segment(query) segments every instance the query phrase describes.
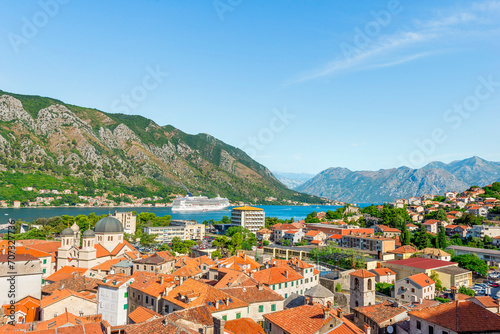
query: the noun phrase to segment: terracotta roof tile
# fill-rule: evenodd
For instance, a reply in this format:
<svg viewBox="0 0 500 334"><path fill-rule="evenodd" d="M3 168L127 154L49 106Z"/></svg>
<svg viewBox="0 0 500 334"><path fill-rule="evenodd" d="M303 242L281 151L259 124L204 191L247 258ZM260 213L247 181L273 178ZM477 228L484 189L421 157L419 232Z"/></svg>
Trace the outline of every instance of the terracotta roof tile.
<svg viewBox="0 0 500 334"><path fill-rule="evenodd" d="M406 308L402 307L396 307L393 302L389 301L384 301L383 303L369 306L357 307L353 309L379 324L394 317L403 313L407 312Z"/></svg>
<svg viewBox="0 0 500 334"><path fill-rule="evenodd" d="M396 275L396 273L390 269L388 268L378 268L370 270L370 272L374 273L379 276Z"/></svg>
<svg viewBox="0 0 500 334"><path fill-rule="evenodd" d="M181 285L176 287L165 296L162 298L170 302L183 308L189 308L204 305L212 312L237 308L242 307L247 307L249 304L234 297L233 297L220 289L217 289L211 286L193 279L188 279ZM218 305L216 308L216 302Z"/></svg>
<svg viewBox="0 0 500 334"><path fill-rule="evenodd" d="M149 309L142 306L139 306L132 312L128 315L129 319L134 323L138 323L145 322L152 319L161 317L161 315L152 310Z"/></svg>
<svg viewBox="0 0 500 334"><path fill-rule="evenodd" d="M324 317L325 307L318 304L312 305L305 305L277 312L264 315L265 320L271 322L285 331L290 334L310 334L318 332L324 325L336 318L342 321L342 323L332 331L327 333L342 334L363 334L364 332L358 328L345 317L339 318L337 311L331 310L329 316L325 319Z"/></svg>
<svg viewBox="0 0 500 334"><path fill-rule="evenodd" d="M95 299L95 295L91 295L87 292L78 292L67 289L63 289L56 292L49 296L42 299L40 303L40 307L43 308L60 301L68 297L73 296L80 298L97 303Z"/></svg>
<svg viewBox="0 0 500 334"><path fill-rule="evenodd" d="M411 280L417 284L421 287L426 287L435 284L435 282L424 273L418 273L420 274L413 275L406 278Z"/></svg>
<svg viewBox="0 0 500 334"><path fill-rule="evenodd" d="M263 328L253 320L249 318L239 318L241 319L231 320L225 323L224 331L230 334L265 334Z"/></svg>
<svg viewBox="0 0 500 334"><path fill-rule="evenodd" d="M298 273L288 265L284 265L277 267L271 267L267 269L261 270L253 274L253 278L258 281L267 285L270 285L282 283L299 280L299 279L303 279L303 276Z"/></svg>
<svg viewBox="0 0 500 334"><path fill-rule="evenodd" d="M372 273L364 269L359 270L354 272L351 272L350 275L353 276L363 278L375 277L375 274Z"/></svg>
<svg viewBox="0 0 500 334"><path fill-rule="evenodd" d="M78 275L83 275L89 270L88 268L84 268L68 266L63 267L46 278L46 281L56 282L64 279L71 278L73 277L73 273L80 274Z"/></svg>
<svg viewBox="0 0 500 334"><path fill-rule="evenodd" d="M497 315L470 301L454 301L448 303L439 305L437 306L409 312L410 316L416 317L446 328L456 332L477 332L500 331L500 316Z"/></svg>

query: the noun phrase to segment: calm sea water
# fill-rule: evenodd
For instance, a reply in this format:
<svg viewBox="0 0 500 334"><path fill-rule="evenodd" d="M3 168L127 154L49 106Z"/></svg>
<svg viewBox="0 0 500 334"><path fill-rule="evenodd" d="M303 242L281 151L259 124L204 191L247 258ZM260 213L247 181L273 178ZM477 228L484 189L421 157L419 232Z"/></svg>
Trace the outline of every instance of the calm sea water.
<svg viewBox="0 0 500 334"><path fill-rule="evenodd" d="M87 215L92 212L98 215L107 214L110 210L108 207L91 207L87 208L73 207L59 207L57 208L4 208L0 209L0 224L6 224L9 218L30 222L39 218L47 218L65 215L76 216L82 214ZM160 216L171 215L173 219L195 220L201 223L205 220L213 219L217 221L221 220L224 216L230 217L232 207L219 211L203 212L173 213L170 207L156 208L150 208L146 207L142 208L134 207L136 208L111 208L111 213L112 211L123 211L150 212ZM270 206L262 205L264 206L256 206L264 209L266 217L277 217L281 219L288 219L293 218L296 220L305 218L310 213L314 211L320 212L330 210L334 211L339 207L335 206ZM361 208L368 204L359 204Z"/></svg>

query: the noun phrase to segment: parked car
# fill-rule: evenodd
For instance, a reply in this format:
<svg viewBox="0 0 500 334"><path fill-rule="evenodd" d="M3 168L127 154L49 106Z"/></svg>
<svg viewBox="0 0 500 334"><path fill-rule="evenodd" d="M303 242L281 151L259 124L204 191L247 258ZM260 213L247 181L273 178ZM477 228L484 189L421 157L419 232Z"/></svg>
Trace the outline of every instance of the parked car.
<svg viewBox="0 0 500 334"><path fill-rule="evenodd" d="M500 284L498 283L492 283L491 286L495 288L496 288L500 287Z"/></svg>

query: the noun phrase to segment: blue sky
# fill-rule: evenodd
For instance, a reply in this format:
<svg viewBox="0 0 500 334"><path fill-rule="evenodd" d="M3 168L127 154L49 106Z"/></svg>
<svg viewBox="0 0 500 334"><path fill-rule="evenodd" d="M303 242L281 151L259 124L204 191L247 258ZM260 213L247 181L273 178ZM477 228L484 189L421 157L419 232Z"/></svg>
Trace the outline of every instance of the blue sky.
<svg viewBox="0 0 500 334"><path fill-rule="evenodd" d="M0 90L54 97L69 103L108 111L143 115L162 125L170 124L188 133L208 133L234 146L240 147L271 170L316 173L329 167L346 167L354 170L387 168L405 165L419 167L433 160L450 161L475 155L500 162L498 125L500 120L500 1L363 1L271 1L267 0L167 1L92 1L47 0L26 2L2 0L0 15ZM131 102L125 102L124 95L134 96Z"/></svg>

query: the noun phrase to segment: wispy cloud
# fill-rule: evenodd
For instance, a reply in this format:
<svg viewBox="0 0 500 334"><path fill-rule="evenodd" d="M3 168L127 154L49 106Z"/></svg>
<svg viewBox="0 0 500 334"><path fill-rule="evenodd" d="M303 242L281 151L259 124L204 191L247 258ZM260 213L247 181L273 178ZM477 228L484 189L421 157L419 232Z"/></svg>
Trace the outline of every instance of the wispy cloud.
<svg viewBox="0 0 500 334"><path fill-rule="evenodd" d="M339 47L341 51L335 59L319 67L302 73L287 81L285 85L294 84L350 71L356 71L390 67L400 65L439 53L437 49L423 52L419 47L430 41L440 40L448 36L452 33L459 36L464 36L464 32L470 31L464 27L469 24L495 22L488 19L500 12L500 1L473 2L468 8L451 10L445 13L438 13L431 19L422 21L416 20L412 23L412 27L403 32L398 32L391 35L384 35L374 36L361 46L356 46L356 40L350 43L344 42L340 43ZM463 28L463 32L456 31ZM359 32L359 27L354 30Z"/></svg>

